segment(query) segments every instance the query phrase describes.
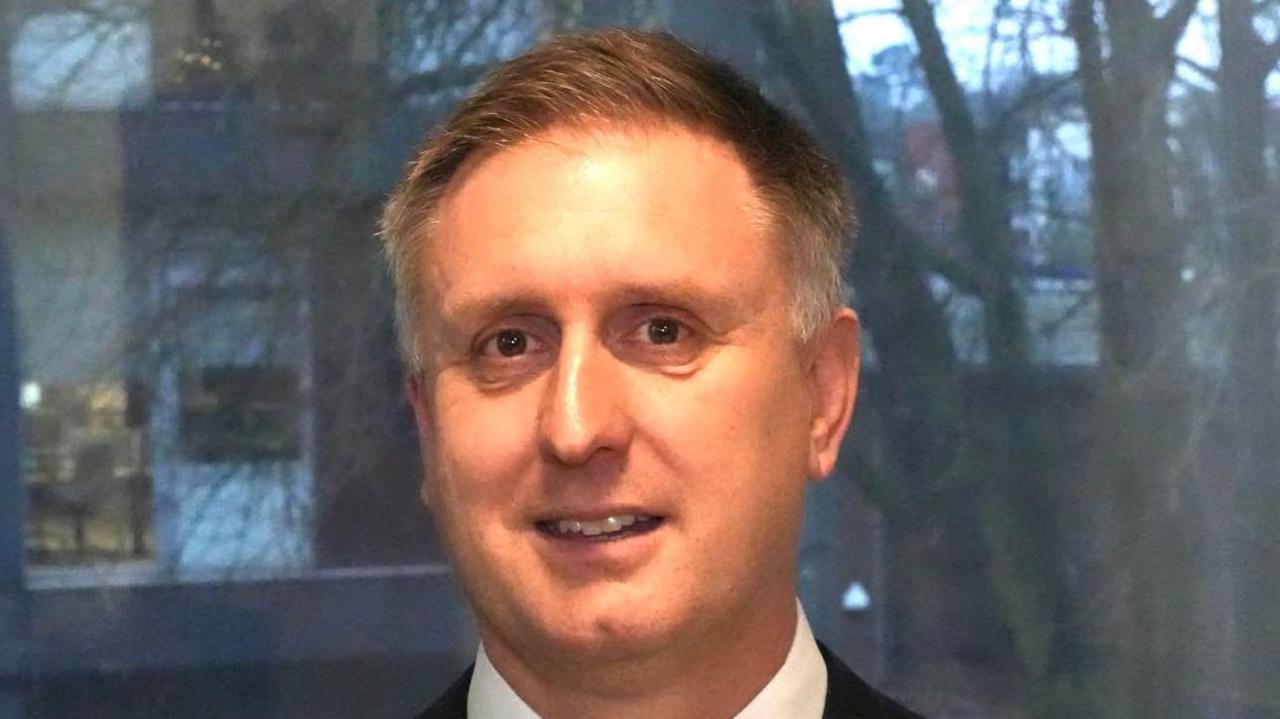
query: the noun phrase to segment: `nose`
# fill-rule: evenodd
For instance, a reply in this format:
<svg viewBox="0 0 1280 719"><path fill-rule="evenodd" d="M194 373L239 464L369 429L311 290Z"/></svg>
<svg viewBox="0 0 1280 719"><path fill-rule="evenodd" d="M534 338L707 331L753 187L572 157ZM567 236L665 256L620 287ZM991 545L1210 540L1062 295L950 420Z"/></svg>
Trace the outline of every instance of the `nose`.
<svg viewBox="0 0 1280 719"><path fill-rule="evenodd" d="M625 404L625 389L618 374L617 360L593 336L586 333L571 334L563 335L557 363L543 396L538 418L540 451L548 461L567 466L585 465L595 457L625 452L631 438L632 428Z"/></svg>

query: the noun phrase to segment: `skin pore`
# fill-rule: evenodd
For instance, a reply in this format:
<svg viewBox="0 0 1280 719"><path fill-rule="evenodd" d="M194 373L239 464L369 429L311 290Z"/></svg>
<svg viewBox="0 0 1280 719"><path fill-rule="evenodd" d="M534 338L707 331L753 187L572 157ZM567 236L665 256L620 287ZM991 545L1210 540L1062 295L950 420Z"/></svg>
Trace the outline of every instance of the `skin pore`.
<svg viewBox="0 0 1280 719"><path fill-rule="evenodd" d="M814 340L802 345L793 336L789 285L777 243L755 219L762 215L749 175L729 147L694 131L669 127L560 129L468 163L448 187L420 276L435 309L425 330L427 368L408 384L429 474L422 489L477 617L481 638L499 674L543 717L730 717L753 697L781 665L795 633L795 549L806 483L829 474L851 413L858 369L857 322L851 310L840 310ZM555 534L559 522L652 517L611 542Z"/></svg>

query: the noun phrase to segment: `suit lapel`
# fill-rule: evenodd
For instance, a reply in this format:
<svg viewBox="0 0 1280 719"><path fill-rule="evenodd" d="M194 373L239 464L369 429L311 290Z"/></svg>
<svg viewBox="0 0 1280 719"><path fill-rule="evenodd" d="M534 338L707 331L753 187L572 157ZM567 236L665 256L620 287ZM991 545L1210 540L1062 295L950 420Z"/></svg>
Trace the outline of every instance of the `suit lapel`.
<svg viewBox="0 0 1280 719"><path fill-rule="evenodd" d="M822 719L922 719L920 716L906 709L868 685L823 644L819 642L819 648L827 668L828 676L826 700Z"/></svg>
<svg viewBox="0 0 1280 719"><path fill-rule="evenodd" d="M823 644L819 641L818 645L827 669L827 692L822 719L922 719L920 716L904 708L869 686ZM466 719L467 703L471 680L474 669L474 664L460 676L435 703L418 715L415 719Z"/></svg>
<svg viewBox="0 0 1280 719"><path fill-rule="evenodd" d="M429 707L414 719L466 719L469 690L474 669L474 663Z"/></svg>

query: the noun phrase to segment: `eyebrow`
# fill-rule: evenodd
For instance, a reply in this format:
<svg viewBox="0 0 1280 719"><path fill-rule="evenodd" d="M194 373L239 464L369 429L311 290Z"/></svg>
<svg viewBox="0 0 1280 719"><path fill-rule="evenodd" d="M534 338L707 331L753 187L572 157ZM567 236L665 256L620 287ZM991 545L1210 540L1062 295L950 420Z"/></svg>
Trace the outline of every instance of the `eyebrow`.
<svg viewBox="0 0 1280 719"><path fill-rule="evenodd" d="M527 294L508 291L499 292L475 297L466 297L441 307L441 318L446 326L464 325L487 321L493 318L517 314L545 314L549 308L547 303Z"/></svg>
<svg viewBox="0 0 1280 719"><path fill-rule="evenodd" d="M608 293L608 298L614 305L655 304L675 305L720 314L726 314L745 311L747 303L744 298L734 295L728 291L716 291L690 281L676 280L649 284L645 283L625 284Z"/></svg>
<svg viewBox="0 0 1280 719"><path fill-rule="evenodd" d="M636 305L640 304L671 305L695 313L712 322L734 324L750 312L752 303L727 291L716 291L691 281L677 279L647 283L643 282L623 283L610 289L601 297L608 306ZM461 331L463 327L486 322L500 317L523 314L552 315L551 304L539 289L512 287L481 296L461 298L442 307L441 319L447 331Z"/></svg>

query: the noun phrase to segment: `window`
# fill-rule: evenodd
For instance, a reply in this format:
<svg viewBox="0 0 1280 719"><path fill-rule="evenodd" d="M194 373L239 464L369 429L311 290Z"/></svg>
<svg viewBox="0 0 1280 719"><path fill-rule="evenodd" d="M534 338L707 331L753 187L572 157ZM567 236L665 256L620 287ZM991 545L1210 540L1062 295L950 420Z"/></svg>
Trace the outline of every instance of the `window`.
<svg viewBox="0 0 1280 719"><path fill-rule="evenodd" d="M42 13L19 20L11 48L12 90L15 105L21 110L61 108L96 109L118 107L124 103L144 101L150 89L150 29L144 15L146 3L136 0L86 0L84 10Z"/></svg>
<svg viewBox="0 0 1280 719"><path fill-rule="evenodd" d="M205 463L226 462L260 462L298 459L300 451L300 423L298 381L296 370L278 367L231 367L223 366L188 370L183 377L180 441L182 455L189 460Z"/></svg>

